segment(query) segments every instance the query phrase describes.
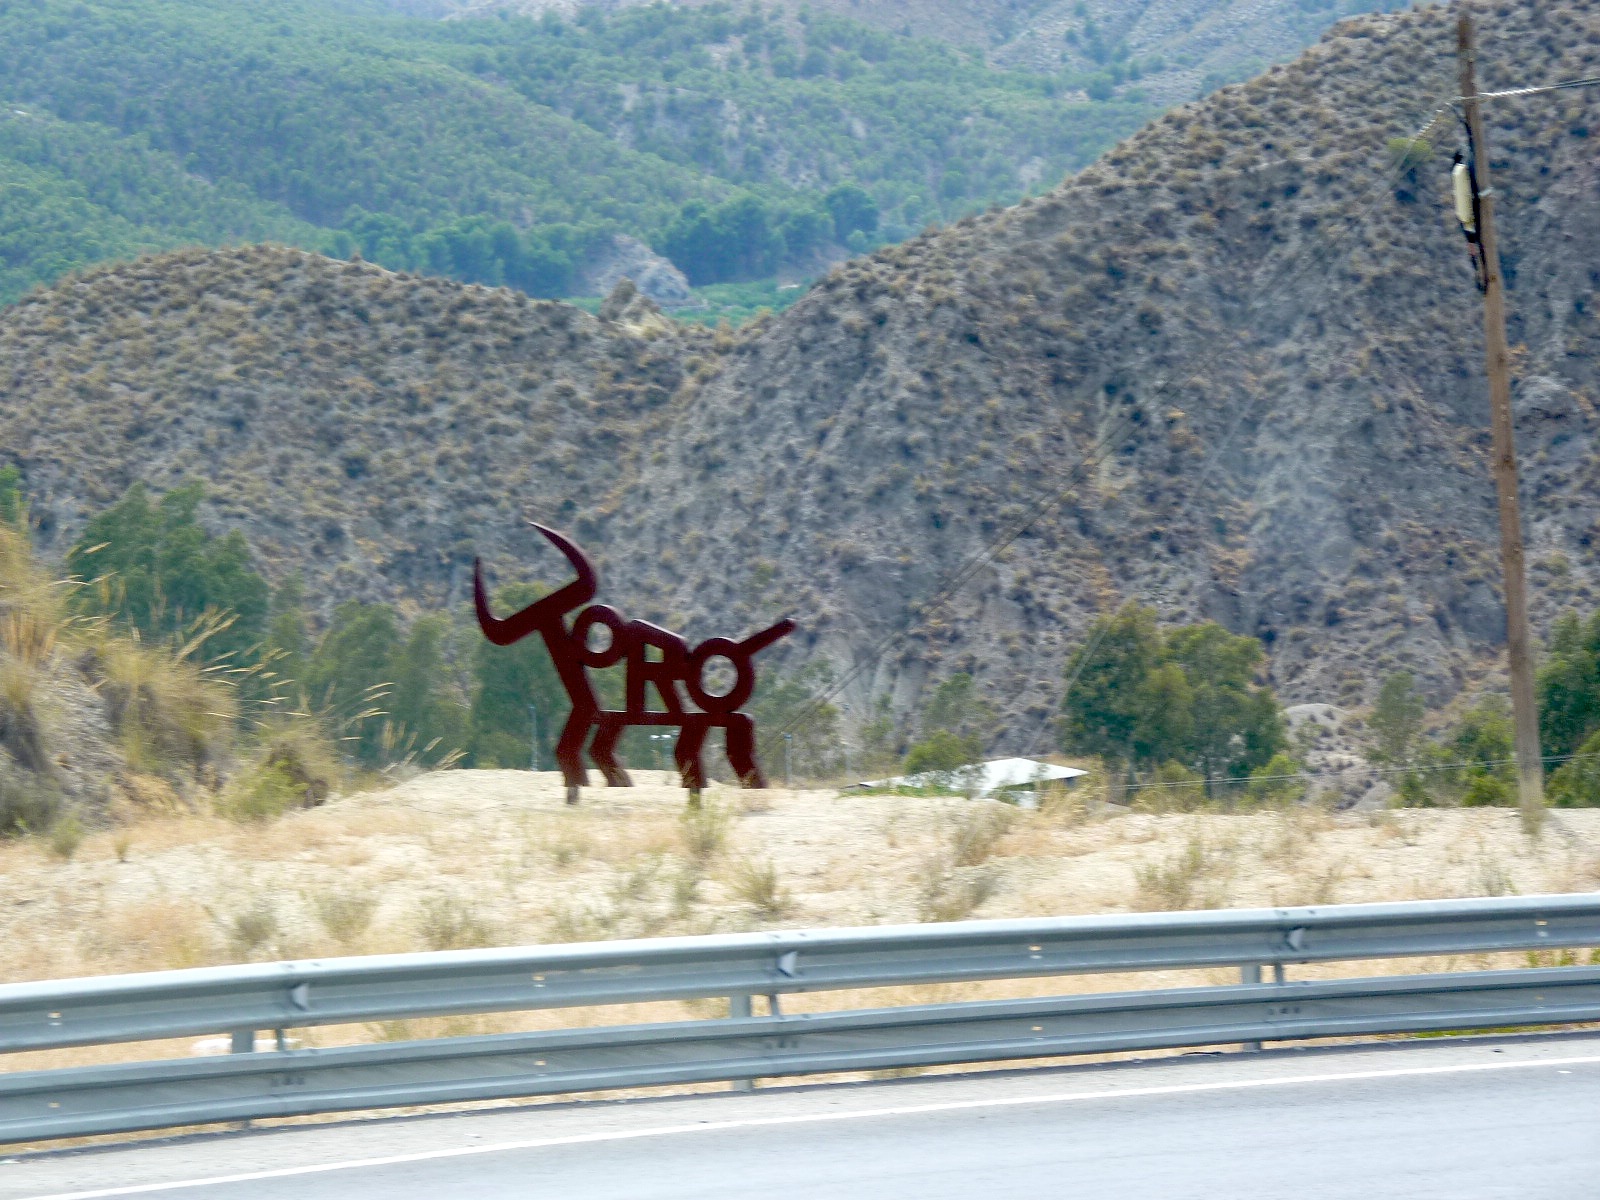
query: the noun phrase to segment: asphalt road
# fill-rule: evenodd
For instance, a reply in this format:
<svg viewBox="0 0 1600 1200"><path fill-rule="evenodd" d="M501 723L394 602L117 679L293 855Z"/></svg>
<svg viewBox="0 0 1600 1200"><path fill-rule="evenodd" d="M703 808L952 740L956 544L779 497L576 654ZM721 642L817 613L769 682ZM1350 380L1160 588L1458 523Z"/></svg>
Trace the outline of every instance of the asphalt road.
<svg viewBox="0 0 1600 1200"><path fill-rule="evenodd" d="M766 1195L822 1200L984 1200L1005 1196L1178 1200L1240 1197L1573 1200L1600 1195L1600 1038L1565 1037L1331 1052L1204 1056L1143 1064L692 1097L646 1102L526 1107L465 1115L278 1129L76 1153L23 1156L0 1164L0 1198L71 1200L138 1195L215 1200L503 1200L553 1196L565 1200L716 1200Z"/></svg>

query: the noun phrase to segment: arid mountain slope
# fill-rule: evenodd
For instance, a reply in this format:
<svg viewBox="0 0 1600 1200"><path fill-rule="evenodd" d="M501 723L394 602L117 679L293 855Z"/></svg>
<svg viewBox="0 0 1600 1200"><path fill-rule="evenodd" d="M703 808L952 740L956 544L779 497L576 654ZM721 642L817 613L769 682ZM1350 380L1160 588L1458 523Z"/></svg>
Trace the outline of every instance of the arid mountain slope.
<svg viewBox="0 0 1600 1200"><path fill-rule="evenodd" d="M163 486L197 475L211 480L218 522L245 528L275 574L303 571L314 594L460 602L474 549L510 576L559 581L559 562L515 527L522 506L575 530L606 561L608 599L703 637L794 614L807 628L783 653L875 664L844 697L858 715L883 695L909 709L926 680L966 667L1011 718L995 748L1042 749L1066 654L1092 617L1129 598L1157 604L1168 620L1214 617L1268 645L1273 679L1286 701L1357 701L1389 670L1409 666L1442 698L1484 671L1501 639L1478 300L1444 196L1454 120L1437 125L1435 158L1408 176L1391 169L1388 140L1414 131L1453 91L1453 16L1436 8L1347 22L1295 63L1168 116L1053 193L840 267L783 315L732 335L677 332L640 304L597 320L570 308L271 249L171 256L96 273L0 315L0 457L21 463L55 544L135 477ZM1511 297L1532 580L1541 624L1567 603L1594 603L1596 454L1600 177L1591 140L1600 94L1497 103L1492 122ZM1600 60L1600 0L1497 10L1481 48L1485 87L1593 75ZM1041 517L931 618L912 622L912 610L1037 506ZM868 652L911 622L913 638L878 660Z"/></svg>
<svg viewBox="0 0 1600 1200"><path fill-rule="evenodd" d="M168 255L101 269L5 310L0 319L0 457L23 465L47 552L138 478L162 490L194 477L206 481L215 518L245 531L273 576L302 572L314 597L441 601L468 595L473 548L524 557L543 541L519 528L523 509L589 533L606 496L624 476L639 433L663 416L701 348L714 357L714 334L677 327L643 307L603 322L567 305L532 300L508 289L489 290L271 247Z"/></svg>
<svg viewBox="0 0 1600 1200"><path fill-rule="evenodd" d="M1458 688L1502 637L1478 300L1443 193L1455 122L1437 127L1438 155L1412 179L1390 173L1387 141L1415 130L1453 90L1453 16L1441 8L1349 22L1298 61L1160 121L1051 195L845 266L818 286L710 383L674 431L666 467L648 471L641 487L651 496L692 496L681 519L641 522L623 537L640 577L690 528L779 565L770 590L820 614L830 657L844 662L902 624L909 606L1057 488L1065 494L905 652L877 669L873 691L913 695L925 671L973 667L997 695L1043 719L1060 688L1059 662L1089 617L1127 598L1157 604L1169 619L1217 618L1268 643L1277 686L1289 700L1358 700L1386 670L1409 666L1442 697ZM1599 110L1593 93L1495 105L1493 127L1518 359L1517 399L1533 577L1541 620L1595 584L1596 267L1600 267L1600 176L1588 132ZM1600 4L1506 6L1492 21L1482 52L1487 87L1592 75L1600 50ZM733 600L685 573L675 595L720 605ZM1105 438L1109 451L1080 474L1072 468Z"/></svg>

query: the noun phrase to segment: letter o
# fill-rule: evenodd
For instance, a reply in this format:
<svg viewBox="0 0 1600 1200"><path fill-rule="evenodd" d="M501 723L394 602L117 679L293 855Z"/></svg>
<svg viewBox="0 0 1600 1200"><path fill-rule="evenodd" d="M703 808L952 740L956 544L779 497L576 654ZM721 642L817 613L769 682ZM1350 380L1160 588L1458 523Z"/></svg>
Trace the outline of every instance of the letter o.
<svg viewBox="0 0 1600 1200"><path fill-rule="evenodd" d="M713 637L698 645L688 656L686 687L695 704L707 713L728 714L736 711L752 696L755 680L751 655L738 643L723 637ZM734 667L736 678L733 686L725 696L715 696L703 688L703 673L710 660L717 657L727 658Z"/></svg>
<svg viewBox="0 0 1600 1200"><path fill-rule="evenodd" d="M574 621L571 632L571 642L579 659L585 666L600 669L607 668L622 660L627 651L629 640L625 622L620 613L609 605L595 604L583 610ZM611 634L610 644L603 650L590 649L587 636L594 625L604 626Z"/></svg>

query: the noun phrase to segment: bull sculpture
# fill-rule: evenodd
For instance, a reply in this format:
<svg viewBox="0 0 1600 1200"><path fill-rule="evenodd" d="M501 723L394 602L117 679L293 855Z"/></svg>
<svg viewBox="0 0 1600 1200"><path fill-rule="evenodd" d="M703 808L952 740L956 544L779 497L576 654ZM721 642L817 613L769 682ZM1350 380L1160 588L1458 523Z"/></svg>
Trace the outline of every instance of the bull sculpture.
<svg viewBox="0 0 1600 1200"><path fill-rule="evenodd" d="M760 788L767 786L755 757L755 726L750 716L739 711L755 688L754 655L794 631L795 623L787 618L741 641L713 636L691 650L682 636L642 620L625 621L614 607L591 603L597 591L597 573L579 548L558 531L533 523L535 528L569 560L577 579L507 618L495 618L490 610L481 561L474 561L474 594L478 624L491 644L507 646L534 633L541 635L572 707L554 753L567 787L567 803L574 804L588 779L582 756L592 728L598 730L587 750L609 786L631 786L631 780L614 755L619 736L630 726L678 727L673 757L682 782L694 798L706 784L702 753L707 734L715 727L724 730L728 761L745 787ZM625 708L619 711L600 708L588 672L626 661ZM719 658L732 665L734 681L721 695L706 688L705 670ZM609 633L609 642L601 648L590 647L590 635L598 625ZM664 711L650 711L647 690L653 688ZM582 607L569 628L566 615Z"/></svg>

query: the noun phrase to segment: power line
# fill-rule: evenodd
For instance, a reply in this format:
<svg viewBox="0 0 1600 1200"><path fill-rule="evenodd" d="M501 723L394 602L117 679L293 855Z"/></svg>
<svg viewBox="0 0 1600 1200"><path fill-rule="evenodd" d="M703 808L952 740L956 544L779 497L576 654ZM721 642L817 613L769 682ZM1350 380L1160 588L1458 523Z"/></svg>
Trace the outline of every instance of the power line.
<svg viewBox="0 0 1600 1200"><path fill-rule="evenodd" d="M1461 105L1471 99L1483 100L1536 95L1573 89L1600 86L1600 77L1590 77L1546 85L1542 85L1490 92L1479 92L1473 97L1462 97L1453 102Z"/></svg>

